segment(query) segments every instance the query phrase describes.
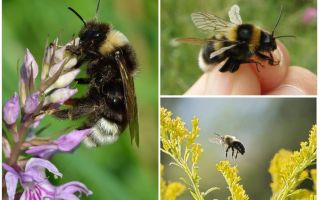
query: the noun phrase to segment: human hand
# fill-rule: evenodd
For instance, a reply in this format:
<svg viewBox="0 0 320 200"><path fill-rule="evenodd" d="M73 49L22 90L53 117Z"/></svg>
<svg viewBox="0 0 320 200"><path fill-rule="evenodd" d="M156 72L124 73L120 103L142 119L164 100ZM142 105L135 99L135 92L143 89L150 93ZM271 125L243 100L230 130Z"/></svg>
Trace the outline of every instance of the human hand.
<svg viewBox="0 0 320 200"><path fill-rule="evenodd" d="M224 63L220 63L216 66L214 66L212 70L204 73L184 95L316 95L317 87L316 75L302 67L294 66L290 66L290 62L288 52L282 43L278 42L277 44L278 48L273 53L274 59L280 61L279 65L273 66L265 62L261 62L264 66L263 68L259 67L259 73L257 70L256 64L241 64L239 70L234 73L227 72L223 73L219 72L219 70Z"/></svg>

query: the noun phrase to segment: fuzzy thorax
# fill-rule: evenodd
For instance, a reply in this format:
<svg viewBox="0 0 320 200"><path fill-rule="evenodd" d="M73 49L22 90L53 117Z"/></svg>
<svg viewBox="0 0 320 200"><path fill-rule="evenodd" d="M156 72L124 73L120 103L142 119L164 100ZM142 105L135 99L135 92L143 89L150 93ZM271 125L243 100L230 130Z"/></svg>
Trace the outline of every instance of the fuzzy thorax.
<svg viewBox="0 0 320 200"><path fill-rule="evenodd" d="M129 42L127 38L124 34L119 31L115 30L112 30L106 34L106 38L101 45L99 49L99 51L102 55L106 55L112 52L117 48L127 45Z"/></svg>

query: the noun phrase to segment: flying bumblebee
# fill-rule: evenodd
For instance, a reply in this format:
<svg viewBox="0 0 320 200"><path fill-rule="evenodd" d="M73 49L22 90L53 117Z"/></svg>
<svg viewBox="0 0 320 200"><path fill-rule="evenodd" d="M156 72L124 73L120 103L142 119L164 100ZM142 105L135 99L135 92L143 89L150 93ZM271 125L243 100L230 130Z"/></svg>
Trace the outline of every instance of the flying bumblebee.
<svg viewBox="0 0 320 200"><path fill-rule="evenodd" d="M131 137L131 143L134 138L137 147L139 144L139 134L138 115L135 91L134 86L133 77L137 69L137 65L135 53L126 36L119 31L114 29L110 24L98 22L96 17L92 20L87 22L73 9L68 7L84 24L79 33L79 45L70 45L66 49L78 57L78 64L74 67L79 67L83 64L87 65L86 69L87 77L76 79L77 83L88 85L87 94L80 98L74 98L68 101L69 108L56 111L53 116L63 119L77 119L83 117L88 118L85 122L79 129L84 129L91 128L92 132L83 142L89 147L94 147L103 144L109 144L114 143L129 124L129 128ZM98 11L100 0L97 5L96 14Z"/></svg>
<svg viewBox="0 0 320 200"><path fill-rule="evenodd" d="M236 138L235 136L227 135L222 136L218 134L215 135L218 135L214 138L209 139L210 142L215 143L224 144L222 145L226 146L226 159L229 149L231 148L232 152L232 156L235 160L236 159L239 152L243 155L245 152L245 148L241 141ZM236 151L236 153L234 156L234 152Z"/></svg>
<svg viewBox="0 0 320 200"><path fill-rule="evenodd" d="M271 65L278 65L280 61L274 59L272 53L277 47L276 38L285 37L295 37L290 35L282 36L274 36L274 32L280 21L282 13L282 7L280 14L271 34L252 24L242 24L242 20L240 14L240 9L238 5L233 5L229 11L230 23L214 15L202 12L196 12L191 14L192 21L199 30L210 32L214 32L214 35L210 39L187 38L181 38L176 40L179 42L203 45L198 58L200 67L203 71L207 71L211 70L212 66L221 62L225 62L219 70L221 72L226 72L228 71L232 73L236 72L242 63L255 63L258 71L259 71L259 66L263 66L260 62L252 59L253 54L262 61L266 61Z"/></svg>

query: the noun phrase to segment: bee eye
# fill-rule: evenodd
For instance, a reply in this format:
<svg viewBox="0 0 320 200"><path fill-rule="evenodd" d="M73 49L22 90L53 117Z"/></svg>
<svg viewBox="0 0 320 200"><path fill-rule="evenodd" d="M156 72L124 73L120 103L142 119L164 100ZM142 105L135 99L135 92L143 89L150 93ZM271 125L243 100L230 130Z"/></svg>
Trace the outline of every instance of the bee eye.
<svg viewBox="0 0 320 200"><path fill-rule="evenodd" d="M96 33L95 32L94 37L97 38L101 37L101 33Z"/></svg>

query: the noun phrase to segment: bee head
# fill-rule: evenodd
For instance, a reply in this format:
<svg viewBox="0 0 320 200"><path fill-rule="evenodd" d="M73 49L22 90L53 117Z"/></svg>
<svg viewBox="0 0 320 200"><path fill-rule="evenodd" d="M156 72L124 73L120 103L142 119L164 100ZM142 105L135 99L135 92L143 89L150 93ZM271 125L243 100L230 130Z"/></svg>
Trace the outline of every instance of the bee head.
<svg viewBox="0 0 320 200"><path fill-rule="evenodd" d="M272 51L276 49L277 47L276 41L274 36L269 34L265 32L262 32L261 34L260 43L260 47L259 49L263 51Z"/></svg>
<svg viewBox="0 0 320 200"><path fill-rule="evenodd" d="M100 23L99 23L94 20L87 23L86 23L80 31L79 34L80 41L79 42L80 47L84 47L88 49L95 49L105 40L106 36L106 34L110 31L110 27L108 24Z"/></svg>
<svg viewBox="0 0 320 200"><path fill-rule="evenodd" d="M80 40L79 42L79 46L83 48L89 49L97 48L102 41L106 38L106 34L109 32L110 28L111 27L107 24L97 22L97 16L100 3L100 0L98 0L98 4L97 5L95 18L92 21L86 22L79 13L69 6L68 9L74 13L83 23L84 25L80 31L79 36Z"/></svg>

